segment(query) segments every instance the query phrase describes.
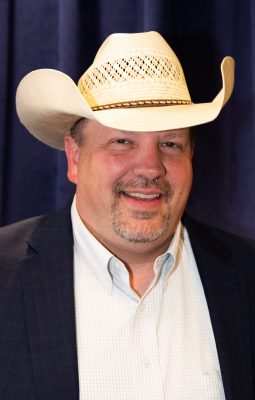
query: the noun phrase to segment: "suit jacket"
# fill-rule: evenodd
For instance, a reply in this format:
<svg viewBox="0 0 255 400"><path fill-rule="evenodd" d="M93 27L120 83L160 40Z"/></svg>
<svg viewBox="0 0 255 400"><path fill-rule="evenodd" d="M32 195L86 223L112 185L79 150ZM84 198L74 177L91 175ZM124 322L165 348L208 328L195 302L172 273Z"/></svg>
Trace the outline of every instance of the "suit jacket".
<svg viewBox="0 0 255 400"><path fill-rule="evenodd" d="M73 264L73 239L69 207L59 212L48 216L32 218L4 228L0 229L0 400L79 400L79 392L75 326ZM206 226L193 221L186 216L183 221L188 231L207 299L218 352L226 398L228 400L250 400L255 399L254 383L255 377L255 248L253 243L249 243L224 232Z"/></svg>

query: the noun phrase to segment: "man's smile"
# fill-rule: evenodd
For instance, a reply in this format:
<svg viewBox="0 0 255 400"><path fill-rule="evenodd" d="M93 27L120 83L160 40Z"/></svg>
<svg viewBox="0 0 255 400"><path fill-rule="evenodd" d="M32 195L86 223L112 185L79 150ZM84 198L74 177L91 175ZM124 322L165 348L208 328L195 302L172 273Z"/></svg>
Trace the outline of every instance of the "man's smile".
<svg viewBox="0 0 255 400"><path fill-rule="evenodd" d="M159 199L161 197L161 193L148 193L136 192L122 191L121 194L128 197L134 198L140 200L138 199L144 200L148 200Z"/></svg>

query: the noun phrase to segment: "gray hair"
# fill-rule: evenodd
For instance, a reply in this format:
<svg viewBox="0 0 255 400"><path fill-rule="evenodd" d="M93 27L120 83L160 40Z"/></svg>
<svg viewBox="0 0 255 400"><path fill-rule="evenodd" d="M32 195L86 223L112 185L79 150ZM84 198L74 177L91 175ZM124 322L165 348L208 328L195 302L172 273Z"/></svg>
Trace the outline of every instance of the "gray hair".
<svg viewBox="0 0 255 400"><path fill-rule="evenodd" d="M73 125L70 130L70 134L74 140L78 147L80 147L83 145L84 137L84 129L85 125L88 120L84 118L80 118L80 119L76 121Z"/></svg>

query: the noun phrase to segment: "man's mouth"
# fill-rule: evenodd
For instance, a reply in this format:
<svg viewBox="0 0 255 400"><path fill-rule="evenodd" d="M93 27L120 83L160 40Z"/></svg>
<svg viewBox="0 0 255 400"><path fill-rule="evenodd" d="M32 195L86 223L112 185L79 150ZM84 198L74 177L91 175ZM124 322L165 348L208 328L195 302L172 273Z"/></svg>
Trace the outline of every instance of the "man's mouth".
<svg viewBox="0 0 255 400"><path fill-rule="evenodd" d="M126 183L120 181L116 183L113 189L113 194L119 197L123 196L124 197L132 199L139 204L139 200L144 206L146 202L152 206L158 204L159 201L168 202L172 195L173 194L171 188L170 184L167 182L161 182L158 180L150 180L143 176L139 176Z"/></svg>
<svg viewBox="0 0 255 400"><path fill-rule="evenodd" d="M151 200L158 199L162 196L161 195L160 193L149 193L149 194L137 192L132 192L122 191L121 194L123 194L125 196L141 200Z"/></svg>

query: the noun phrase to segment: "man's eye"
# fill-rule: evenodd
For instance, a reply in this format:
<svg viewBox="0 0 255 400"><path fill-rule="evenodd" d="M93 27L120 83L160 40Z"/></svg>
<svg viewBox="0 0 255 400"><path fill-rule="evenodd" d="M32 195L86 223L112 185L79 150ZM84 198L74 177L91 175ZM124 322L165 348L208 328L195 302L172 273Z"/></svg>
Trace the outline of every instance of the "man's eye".
<svg viewBox="0 0 255 400"><path fill-rule="evenodd" d="M124 139L120 138L122 139L117 139L113 140L113 143L122 144L126 144L131 143L126 139Z"/></svg>
<svg viewBox="0 0 255 400"><path fill-rule="evenodd" d="M178 149L182 149L182 145L177 143L171 142L165 142L160 145L163 147L171 148L176 149L174 148Z"/></svg>

